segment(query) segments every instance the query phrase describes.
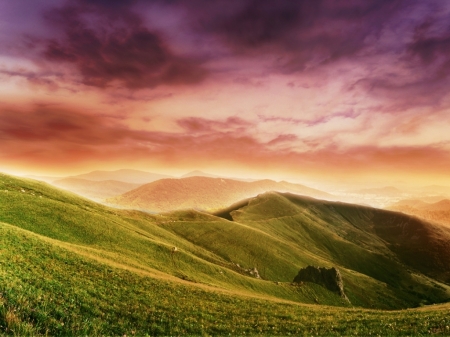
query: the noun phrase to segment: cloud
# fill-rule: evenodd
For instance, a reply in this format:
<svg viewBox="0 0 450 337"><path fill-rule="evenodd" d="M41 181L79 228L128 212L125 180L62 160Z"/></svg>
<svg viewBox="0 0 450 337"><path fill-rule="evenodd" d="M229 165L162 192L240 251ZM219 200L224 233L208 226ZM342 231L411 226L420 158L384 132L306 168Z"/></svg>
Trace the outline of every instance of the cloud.
<svg viewBox="0 0 450 337"><path fill-rule="evenodd" d="M298 139L298 138L296 135L292 134L283 134L281 135L280 135L268 142L267 145L273 145L284 144L289 143Z"/></svg>
<svg viewBox="0 0 450 337"><path fill-rule="evenodd" d="M384 27L383 23L401 10L404 2L400 0L388 1L389 0L349 1L319 0L315 1L298 1L282 0L278 1L264 0L223 1L213 6L205 4L205 10L197 11L197 6L193 7L196 11L192 16L196 18L198 30L207 34L213 34L224 41L233 52L245 56L255 56L263 52L277 57L273 66L280 71L287 73L300 71L355 55L368 45L367 38L371 36L376 38Z"/></svg>
<svg viewBox="0 0 450 337"><path fill-rule="evenodd" d="M310 127L328 123L333 119L338 118L343 118L356 119L363 113L359 111L357 112L351 110L344 112L338 112L330 113L320 116L315 116L312 118L306 119L308 118L300 118L286 117L271 115L273 116L258 115L258 118L263 122L281 122L294 125L300 125Z"/></svg>
<svg viewBox="0 0 450 337"><path fill-rule="evenodd" d="M356 172L365 173L381 172L397 173L407 171L416 174L435 172L445 173L450 163L450 157L445 144L431 144L427 146L355 146L344 147L333 144L305 149L295 147L299 136L282 133L267 141L261 141L252 133L255 127L252 123L235 117L216 121L199 118L178 120L179 125L185 129L181 132L144 131L128 128L119 120L110 116L85 114L75 109L44 105L37 105L29 109L0 108L0 159L23 164L62 168L76 164L102 162L126 161L130 163L143 162L158 162L164 165L220 165L225 162L241 165L257 170L266 169L309 173L323 173L332 170L335 174L350 175Z"/></svg>
<svg viewBox="0 0 450 337"><path fill-rule="evenodd" d="M129 131L125 128L117 125L113 118L97 115L90 115L66 108L61 108L49 105L36 105L30 109L21 109L2 107L0 111L0 139L3 141L17 142L31 145L35 142L62 144L63 143L71 144L75 147L79 145L86 145L113 144L119 142L128 135Z"/></svg>
<svg viewBox="0 0 450 337"><path fill-rule="evenodd" d="M412 55L419 57L423 65L429 65L437 61L441 58L444 64L448 65L450 58L450 27L448 27L443 31L437 32L433 32L433 22L435 21L428 18L415 29L414 39L409 46L409 50Z"/></svg>
<svg viewBox="0 0 450 337"><path fill-rule="evenodd" d="M448 93L446 89L450 84L450 27L448 23L448 14L450 10L448 2L430 1L421 3L413 2L411 6L406 8L396 16L397 21L393 20L386 28L380 45L384 45L383 53L367 55L371 63L355 63L361 70L363 74L347 85L348 91L353 92L360 96L369 95L377 100L383 99L379 112L401 114L411 109L422 109L433 110L448 107Z"/></svg>
<svg viewBox="0 0 450 337"><path fill-rule="evenodd" d="M68 5L48 11L45 16L46 22L55 29L62 32L62 37L56 38L39 40L44 50L42 54L43 58L48 61L72 66L80 75L82 84L103 88L108 86L119 85L131 89L150 88L164 84L169 85L192 84L201 82L207 74L200 61L174 53L160 34L147 28L139 15L133 12L131 6L133 2L117 1L96 1L81 0L71 1Z"/></svg>
<svg viewBox="0 0 450 337"><path fill-rule="evenodd" d="M188 117L177 120L177 124L180 126L187 132L194 134L209 132L241 132L253 126L251 123L238 117L229 117L224 121L211 120L203 118L195 117Z"/></svg>

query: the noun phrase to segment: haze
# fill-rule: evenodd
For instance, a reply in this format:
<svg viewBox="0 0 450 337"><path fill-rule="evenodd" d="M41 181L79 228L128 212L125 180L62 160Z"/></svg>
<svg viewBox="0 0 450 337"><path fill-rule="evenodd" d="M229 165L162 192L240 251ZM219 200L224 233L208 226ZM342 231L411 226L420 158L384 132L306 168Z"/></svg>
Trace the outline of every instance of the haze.
<svg viewBox="0 0 450 337"><path fill-rule="evenodd" d="M190 0L162 1L26 0L12 1L0 0L0 171L17 174L68 175L97 170L136 169L167 174L181 174L197 169L228 177L284 179L316 186L323 184L366 186L449 184L450 150L450 97L448 88L450 80L450 3L443 1L407 1L395 0L342 1Z"/></svg>

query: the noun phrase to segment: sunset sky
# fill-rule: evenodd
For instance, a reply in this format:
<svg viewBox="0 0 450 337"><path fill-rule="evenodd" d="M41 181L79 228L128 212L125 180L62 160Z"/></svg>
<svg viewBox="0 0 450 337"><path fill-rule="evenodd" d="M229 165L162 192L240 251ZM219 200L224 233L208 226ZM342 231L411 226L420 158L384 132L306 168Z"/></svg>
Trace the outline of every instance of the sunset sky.
<svg viewBox="0 0 450 337"><path fill-rule="evenodd" d="M41 0L0 0L0 171L21 174L69 175L100 169L109 170L128 168L178 175L196 169L228 176L297 180L301 182L409 182L413 184L450 184L450 0L357 0L353 1L317 0Z"/></svg>

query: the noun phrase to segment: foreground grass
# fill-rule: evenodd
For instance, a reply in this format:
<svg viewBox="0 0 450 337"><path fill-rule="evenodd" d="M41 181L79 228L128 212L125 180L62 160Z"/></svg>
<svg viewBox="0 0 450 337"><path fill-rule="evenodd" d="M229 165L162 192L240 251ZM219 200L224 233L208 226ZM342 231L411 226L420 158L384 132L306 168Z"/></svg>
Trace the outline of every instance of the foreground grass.
<svg viewBox="0 0 450 337"><path fill-rule="evenodd" d="M197 335L317 335L381 335L385 336L406 335L450 334L449 305L399 311L377 311L300 305L226 294L180 283L150 278L94 261L64 249L34 234L10 225L0 224L0 333L8 335L50 335L54 336L77 335L176 335L184 334Z"/></svg>

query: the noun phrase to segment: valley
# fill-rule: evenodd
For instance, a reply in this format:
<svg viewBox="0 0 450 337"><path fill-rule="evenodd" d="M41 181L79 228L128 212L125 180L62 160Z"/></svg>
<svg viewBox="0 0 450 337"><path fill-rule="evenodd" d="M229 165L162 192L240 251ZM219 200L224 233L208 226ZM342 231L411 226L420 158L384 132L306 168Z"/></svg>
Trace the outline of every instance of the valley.
<svg viewBox="0 0 450 337"><path fill-rule="evenodd" d="M55 188L46 183L0 174L1 281L0 288L2 307L0 322L3 332L25 334L133 334L189 334L260 333L271 335L293 333L350 334L377 331L382 334L412 334L432 330L444 334L450 322L444 313L449 308L447 304L434 307L434 303L448 303L450 299L449 272L450 230L399 213L286 193L266 192L214 213L192 210L180 210L156 214L108 207ZM292 283L299 270L309 265L337 268L341 274L348 302L321 285L308 282ZM247 271L255 267L261 278L256 278ZM418 309L398 310L419 307L428 308L425 315ZM177 247L177 253L171 253L172 247Z"/></svg>

